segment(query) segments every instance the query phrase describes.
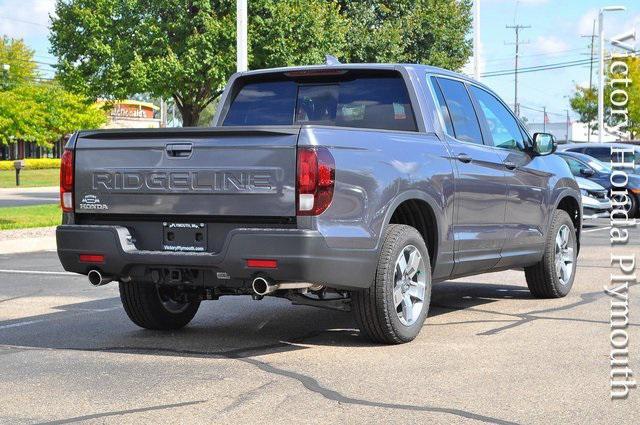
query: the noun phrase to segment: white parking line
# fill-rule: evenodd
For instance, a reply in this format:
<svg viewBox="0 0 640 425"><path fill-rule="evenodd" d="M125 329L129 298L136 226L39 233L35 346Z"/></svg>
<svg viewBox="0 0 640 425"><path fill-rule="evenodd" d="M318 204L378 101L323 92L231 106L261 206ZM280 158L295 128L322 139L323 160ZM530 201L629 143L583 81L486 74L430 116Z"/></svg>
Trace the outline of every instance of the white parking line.
<svg viewBox="0 0 640 425"><path fill-rule="evenodd" d="M44 271L22 270L4 269L0 269L0 273L15 274L24 274L45 275L49 275L70 276L79 276L78 274L69 272Z"/></svg>

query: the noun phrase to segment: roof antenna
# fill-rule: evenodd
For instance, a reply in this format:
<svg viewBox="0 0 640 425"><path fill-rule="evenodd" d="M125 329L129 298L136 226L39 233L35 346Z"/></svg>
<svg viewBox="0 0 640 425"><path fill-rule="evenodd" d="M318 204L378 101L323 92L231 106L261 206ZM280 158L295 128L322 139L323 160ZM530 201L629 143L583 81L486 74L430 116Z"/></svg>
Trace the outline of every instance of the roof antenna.
<svg viewBox="0 0 640 425"><path fill-rule="evenodd" d="M341 63L336 57L332 55L326 54L325 57L325 64L329 66L338 65L342 64Z"/></svg>

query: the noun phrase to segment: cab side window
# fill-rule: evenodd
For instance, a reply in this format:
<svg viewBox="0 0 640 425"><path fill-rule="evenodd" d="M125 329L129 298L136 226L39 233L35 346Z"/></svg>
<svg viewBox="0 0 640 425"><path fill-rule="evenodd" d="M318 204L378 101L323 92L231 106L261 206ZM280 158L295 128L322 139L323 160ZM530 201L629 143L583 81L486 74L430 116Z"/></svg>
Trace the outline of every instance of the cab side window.
<svg viewBox="0 0 640 425"><path fill-rule="evenodd" d="M488 127L491 133L493 146L501 148L516 150L525 150L525 141L519 126L516 120L509 111L496 97L484 90L475 86L471 86L470 91L478 102L487 122Z"/></svg>
<svg viewBox="0 0 640 425"><path fill-rule="evenodd" d="M435 78L442 92L452 123L454 133L456 139L469 143L482 144L483 141L479 123L471 100L465 86L462 82L445 78Z"/></svg>

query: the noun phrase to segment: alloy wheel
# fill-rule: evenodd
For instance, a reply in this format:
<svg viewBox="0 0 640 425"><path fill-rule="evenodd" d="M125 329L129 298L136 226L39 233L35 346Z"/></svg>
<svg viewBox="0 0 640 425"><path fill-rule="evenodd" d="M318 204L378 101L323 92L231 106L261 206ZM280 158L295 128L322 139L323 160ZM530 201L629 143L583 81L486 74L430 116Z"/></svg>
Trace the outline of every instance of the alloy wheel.
<svg viewBox="0 0 640 425"><path fill-rule="evenodd" d="M426 270L423 257L415 246L411 245L406 245L398 256L395 265L393 295L394 305L399 319L402 324L406 326L411 326L419 317L423 309L426 289Z"/></svg>
<svg viewBox="0 0 640 425"><path fill-rule="evenodd" d="M574 269L575 259L574 238L570 229L565 223L559 228L555 241L555 266L558 279L562 285L566 285L570 282Z"/></svg>

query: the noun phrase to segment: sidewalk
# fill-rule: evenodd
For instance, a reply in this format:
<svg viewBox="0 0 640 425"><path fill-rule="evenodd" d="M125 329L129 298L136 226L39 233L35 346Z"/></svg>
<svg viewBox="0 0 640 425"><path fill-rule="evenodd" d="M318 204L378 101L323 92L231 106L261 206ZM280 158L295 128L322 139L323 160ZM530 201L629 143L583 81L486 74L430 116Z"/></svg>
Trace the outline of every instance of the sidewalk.
<svg viewBox="0 0 640 425"><path fill-rule="evenodd" d="M32 205L47 204L53 204L59 202L59 187L55 186L53 187L40 187L18 188L0 188L0 207L8 207Z"/></svg>
<svg viewBox="0 0 640 425"><path fill-rule="evenodd" d="M56 249L55 231L55 227L46 227L42 228L19 229L13 230L0 230L0 254L22 253Z"/></svg>

